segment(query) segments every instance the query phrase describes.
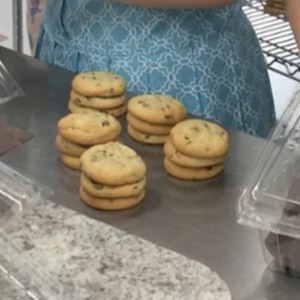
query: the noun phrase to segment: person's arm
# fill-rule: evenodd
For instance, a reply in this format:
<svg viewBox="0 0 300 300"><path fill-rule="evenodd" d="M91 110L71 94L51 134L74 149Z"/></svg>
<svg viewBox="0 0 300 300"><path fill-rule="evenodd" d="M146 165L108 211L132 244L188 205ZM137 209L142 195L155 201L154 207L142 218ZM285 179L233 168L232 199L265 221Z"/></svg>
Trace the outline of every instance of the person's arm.
<svg viewBox="0 0 300 300"><path fill-rule="evenodd" d="M236 2L236 0L117 0L115 1L121 2L127 4L146 7L153 8L176 8L180 9L197 8L210 8L223 6L232 4ZM296 1L300 1L300 0L296 0Z"/></svg>
<svg viewBox="0 0 300 300"><path fill-rule="evenodd" d="M286 4L287 14L296 39L299 48L300 50L300 0L286 0Z"/></svg>

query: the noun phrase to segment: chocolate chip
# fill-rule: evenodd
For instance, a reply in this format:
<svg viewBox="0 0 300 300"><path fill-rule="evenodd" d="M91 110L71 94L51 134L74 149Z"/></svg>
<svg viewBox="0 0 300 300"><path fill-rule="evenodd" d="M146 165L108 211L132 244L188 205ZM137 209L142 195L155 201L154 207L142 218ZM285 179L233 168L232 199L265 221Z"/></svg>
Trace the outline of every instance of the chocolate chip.
<svg viewBox="0 0 300 300"><path fill-rule="evenodd" d="M103 121L102 122L102 126L105 127L110 125L110 122L106 120L105 120Z"/></svg>
<svg viewBox="0 0 300 300"><path fill-rule="evenodd" d="M133 189L133 190L137 190L138 188L138 186L134 186Z"/></svg>
<svg viewBox="0 0 300 300"><path fill-rule="evenodd" d="M209 130L209 127L207 123L204 123L205 128Z"/></svg>
<svg viewBox="0 0 300 300"><path fill-rule="evenodd" d="M223 131L220 132L220 137L221 137L225 136L225 132Z"/></svg>
<svg viewBox="0 0 300 300"><path fill-rule="evenodd" d="M192 130L196 132L200 132L201 130L199 127L195 126L191 128L193 129Z"/></svg>
<svg viewBox="0 0 300 300"><path fill-rule="evenodd" d="M98 183L96 183L94 184L95 188L95 189L100 190L101 190L105 187L104 186Z"/></svg>
<svg viewBox="0 0 300 300"><path fill-rule="evenodd" d="M207 166L206 169L207 171L211 171L213 168L213 166Z"/></svg>
<svg viewBox="0 0 300 300"><path fill-rule="evenodd" d="M206 127L210 135L212 135L212 128L208 125L205 123L205 127Z"/></svg>
<svg viewBox="0 0 300 300"><path fill-rule="evenodd" d="M110 153L109 156L112 157L115 155L112 153Z"/></svg>
<svg viewBox="0 0 300 300"><path fill-rule="evenodd" d="M152 136L150 134L145 134L145 139L148 139Z"/></svg>
<svg viewBox="0 0 300 300"><path fill-rule="evenodd" d="M80 104L81 102L82 101L78 98L76 98L73 100L75 104Z"/></svg>
<svg viewBox="0 0 300 300"><path fill-rule="evenodd" d="M98 159L97 155L92 155L91 160L89 160L93 163L98 161Z"/></svg>
<svg viewBox="0 0 300 300"><path fill-rule="evenodd" d="M94 80L97 80L96 76L92 76L93 81Z"/></svg>
<svg viewBox="0 0 300 300"><path fill-rule="evenodd" d="M165 115L165 119L171 119L173 117L170 115Z"/></svg>
<svg viewBox="0 0 300 300"><path fill-rule="evenodd" d="M188 136L184 136L185 140L190 140Z"/></svg>

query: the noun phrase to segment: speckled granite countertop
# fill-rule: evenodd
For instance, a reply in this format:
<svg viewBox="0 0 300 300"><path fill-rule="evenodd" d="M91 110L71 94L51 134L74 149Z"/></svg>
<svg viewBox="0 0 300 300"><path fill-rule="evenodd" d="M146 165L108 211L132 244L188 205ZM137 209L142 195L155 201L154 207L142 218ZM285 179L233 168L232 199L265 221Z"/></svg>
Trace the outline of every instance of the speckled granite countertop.
<svg viewBox="0 0 300 300"><path fill-rule="evenodd" d="M75 285L72 289L72 300L94 300L98 299L121 300L153 300L231 300L230 293L225 283L220 279L218 275L205 266L176 253L114 228L110 226L54 204L47 202L36 208L16 225L8 228L8 236L35 265L48 272L62 284L66 287L70 281ZM17 295L17 290L0 280L0 294L1 300L27 300L27 297Z"/></svg>

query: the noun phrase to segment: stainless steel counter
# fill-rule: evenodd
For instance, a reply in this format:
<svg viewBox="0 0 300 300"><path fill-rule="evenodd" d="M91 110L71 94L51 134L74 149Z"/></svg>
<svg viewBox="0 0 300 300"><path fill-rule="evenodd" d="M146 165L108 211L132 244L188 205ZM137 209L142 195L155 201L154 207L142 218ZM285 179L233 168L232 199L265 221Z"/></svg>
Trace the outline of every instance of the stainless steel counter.
<svg viewBox="0 0 300 300"><path fill-rule="evenodd" d="M29 130L36 136L25 144L4 155L1 160L54 190L53 201L146 239L202 262L218 272L230 287L234 300L300 300L300 282L268 271L265 264L257 231L235 224L235 203L247 181L263 146L262 140L237 132L231 132L231 147L224 174L209 182L198 184L178 181L168 176L163 172L161 147L141 145L132 141L124 131L123 138L125 142L137 150L146 161L149 170L147 195L143 204L135 209L123 212L113 213L100 212L87 207L78 199L79 174L65 168L60 162L53 144L56 133L56 121L67 112L67 104L71 78L73 74L64 70L47 65L25 56L0 48L0 57L27 94L22 98L16 99L0 107L0 119L12 125Z"/></svg>

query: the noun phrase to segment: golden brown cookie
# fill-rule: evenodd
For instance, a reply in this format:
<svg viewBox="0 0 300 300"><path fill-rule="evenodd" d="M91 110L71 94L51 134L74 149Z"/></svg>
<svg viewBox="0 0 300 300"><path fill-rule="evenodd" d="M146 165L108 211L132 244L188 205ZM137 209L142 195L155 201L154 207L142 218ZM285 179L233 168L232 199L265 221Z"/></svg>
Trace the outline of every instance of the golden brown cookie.
<svg viewBox="0 0 300 300"><path fill-rule="evenodd" d="M76 144L70 142L65 139L64 139L59 135L57 135L55 139L55 145L58 151L69 156L80 157L82 153L86 150L87 150L87 147L86 147Z"/></svg>
<svg viewBox="0 0 300 300"><path fill-rule="evenodd" d="M61 153L60 156L60 158L64 165L65 165L70 168L75 170L79 170L80 168L80 159L77 157L75 157L67 155Z"/></svg>
<svg viewBox="0 0 300 300"><path fill-rule="evenodd" d="M75 76L72 81L72 89L81 95L89 97L95 96L98 97L114 97L119 96L125 93L126 86L125 82L122 77L116 74L108 72L100 71L88 72L81 73Z"/></svg>
<svg viewBox="0 0 300 300"><path fill-rule="evenodd" d="M133 114L128 113L126 117L127 119L128 124L132 125L130 126L137 130L145 133L157 135L167 135L169 134L171 129L172 129L172 126L168 125L160 125L148 123L144 121L142 121L132 115Z"/></svg>
<svg viewBox="0 0 300 300"><path fill-rule="evenodd" d="M167 141L164 145L163 149L164 153L169 160L175 164L180 166L192 168L199 168L203 167L210 166L222 163L224 161L224 157L214 158L197 158L188 156L183 154L176 149L173 144L170 138L169 137Z"/></svg>
<svg viewBox="0 0 300 300"><path fill-rule="evenodd" d="M89 97L83 96L79 94L72 90L71 89L70 95L70 99L75 101L76 104L80 106L97 109L100 110L111 109L119 107L125 104L126 98L125 94L116 97L110 98L93 97Z"/></svg>
<svg viewBox="0 0 300 300"><path fill-rule="evenodd" d="M124 104L119 107L114 108L110 109L98 109L81 106L76 103L76 100L69 99L68 106L70 112L73 113L78 113L87 114L95 112L106 113L111 115L115 117L119 117L125 114L127 110L127 106Z"/></svg>
<svg viewBox="0 0 300 300"><path fill-rule="evenodd" d="M97 209L110 211L123 210L131 208L138 205L143 199L145 195L145 191L144 190L138 195L133 197L109 199L101 198L94 197L90 195L81 187L80 188L80 197L83 202L89 206Z"/></svg>
<svg viewBox="0 0 300 300"><path fill-rule="evenodd" d="M153 95L145 94L147 95L142 95L131 98L128 103L128 110L130 114L131 114L140 120L153 124L162 125L173 125L186 118L186 110L182 103L177 100L165 95Z"/></svg>
<svg viewBox="0 0 300 300"><path fill-rule="evenodd" d="M130 136L137 141L141 143L157 145L160 144L164 144L168 138L170 136L168 135L155 135L141 132L137 130L130 125L128 123L127 128L127 129L129 136Z"/></svg>
<svg viewBox="0 0 300 300"><path fill-rule="evenodd" d="M138 154L132 149L118 142L110 142L105 144L92 147L85 151L81 157L81 169L91 180L107 185L122 185L136 183L144 178L146 173L146 165Z"/></svg>
<svg viewBox="0 0 300 300"><path fill-rule="evenodd" d="M119 198L132 197L137 196L141 194L145 187L146 181L145 177L140 180L140 181L130 184L116 186L114 185L104 185L100 183L93 181L89 178L83 173L81 174L80 183L81 185L88 194L94 197L103 198Z"/></svg>
<svg viewBox="0 0 300 300"><path fill-rule="evenodd" d="M75 99L70 99L68 103L68 108L70 113L76 113L85 114L97 112L101 112L95 109L82 106L78 105Z"/></svg>
<svg viewBox="0 0 300 300"><path fill-rule="evenodd" d="M229 145L229 139L228 134L225 129L218 125L217 124L199 119L190 119L181 122L174 126L171 131L170 134L174 147L184 154L188 156L202 158L209 158L224 157L227 153Z"/></svg>
<svg viewBox="0 0 300 300"><path fill-rule="evenodd" d="M164 159L164 167L167 173L174 177L185 180L202 180L209 179L216 176L217 175L222 172L223 168L223 164L219 164L217 165L200 168L190 168L179 166L170 161L166 156Z"/></svg>
<svg viewBox="0 0 300 300"><path fill-rule="evenodd" d="M103 110L101 111L107 113L115 117L119 117L125 114L127 110L127 106L128 105L124 104L121 106L116 108Z"/></svg>
<svg viewBox="0 0 300 300"><path fill-rule="evenodd" d="M87 114L73 113L66 116L59 120L57 127L60 135L67 140L73 143L88 146L105 143L109 141L115 140L119 137L121 130L121 126L117 119L110 115L104 113L95 112Z"/></svg>

